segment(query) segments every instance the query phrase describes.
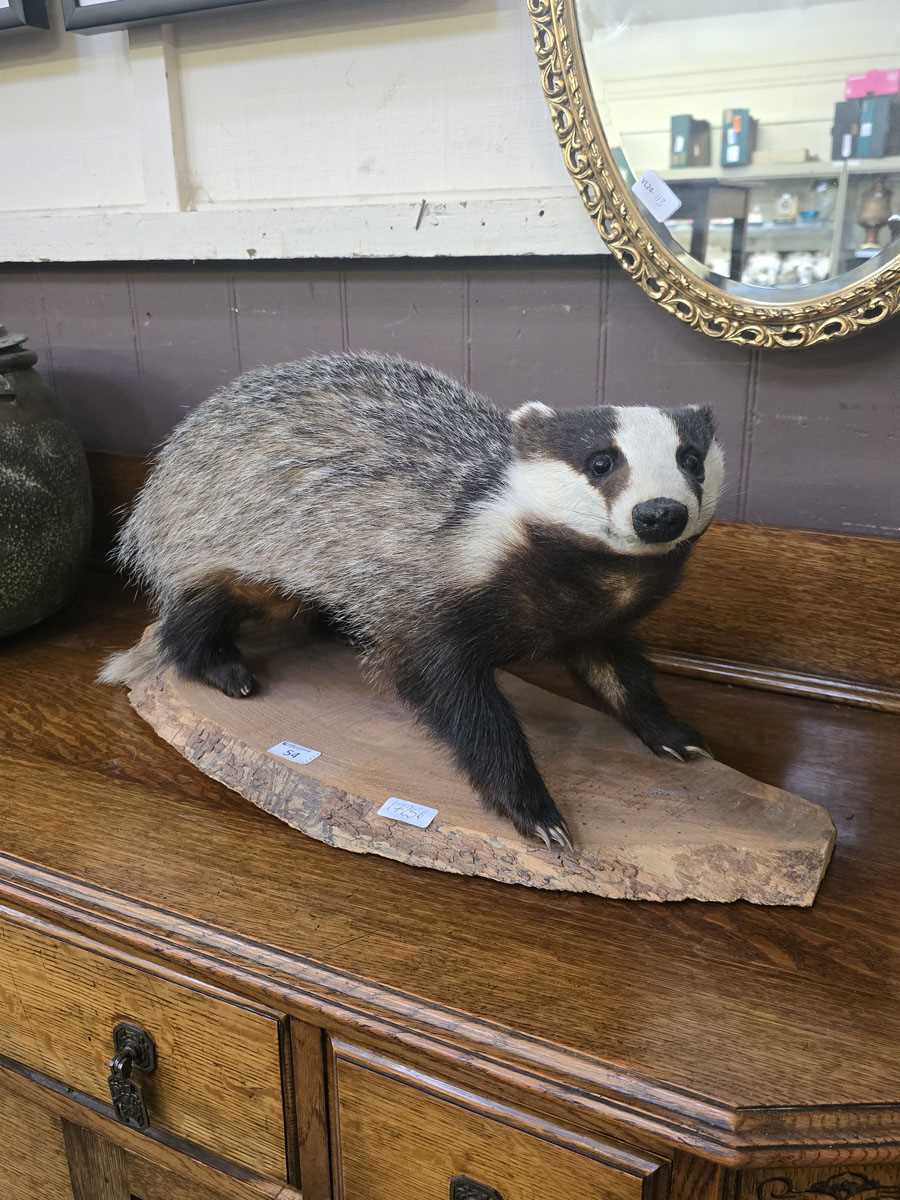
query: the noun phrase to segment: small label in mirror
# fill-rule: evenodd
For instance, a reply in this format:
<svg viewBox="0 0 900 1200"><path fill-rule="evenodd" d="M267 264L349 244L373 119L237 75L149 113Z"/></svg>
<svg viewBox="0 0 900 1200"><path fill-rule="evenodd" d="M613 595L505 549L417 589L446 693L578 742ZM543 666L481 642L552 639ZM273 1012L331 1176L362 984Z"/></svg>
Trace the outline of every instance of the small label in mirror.
<svg viewBox="0 0 900 1200"><path fill-rule="evenodd" d="M675 213L681 206L680 200L666 182L659 177L653 170L646 170L632 186L632 190L647 210L660 221L665 221Z"/></svg>

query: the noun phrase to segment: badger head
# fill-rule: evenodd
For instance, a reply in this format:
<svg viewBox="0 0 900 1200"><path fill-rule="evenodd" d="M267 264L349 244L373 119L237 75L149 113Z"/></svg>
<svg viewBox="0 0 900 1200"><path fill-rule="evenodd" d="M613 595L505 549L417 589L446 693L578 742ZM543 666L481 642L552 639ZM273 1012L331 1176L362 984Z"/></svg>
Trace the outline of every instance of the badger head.
<svg viewBox="0 0 900 1200"><path fill-rule="evenodd" d="M661 555L702 534L713 519L723 480L724 458L710 408L606 407L557 413L544 404L529 403L512 412L515 456L507 479L508 497L526 519L559 526L598 543L598 547L621 555Z"/></svg>

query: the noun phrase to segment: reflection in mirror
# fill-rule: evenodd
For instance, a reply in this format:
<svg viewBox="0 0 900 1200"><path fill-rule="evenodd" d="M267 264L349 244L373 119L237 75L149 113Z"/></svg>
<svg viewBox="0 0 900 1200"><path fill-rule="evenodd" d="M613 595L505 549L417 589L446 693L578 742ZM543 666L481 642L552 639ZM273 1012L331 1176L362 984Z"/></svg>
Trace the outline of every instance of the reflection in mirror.
<svg viewBox="0 0 900 1200"><path fill-rule="evenodd" d="M900 3L892 0L575 0L583 58L595 102L615 157L666 241L704 265L704 274L736 295L762 296L758 288L773 289L785 300L826 293L870 274L900 251Z"/></svg>

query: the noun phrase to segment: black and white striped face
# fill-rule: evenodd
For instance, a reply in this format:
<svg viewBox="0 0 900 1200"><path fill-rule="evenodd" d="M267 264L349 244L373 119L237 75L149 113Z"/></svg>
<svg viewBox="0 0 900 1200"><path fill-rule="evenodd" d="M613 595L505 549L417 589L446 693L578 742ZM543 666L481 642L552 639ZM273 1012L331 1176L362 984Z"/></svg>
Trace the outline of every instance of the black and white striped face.
<svg viewBox="0 0 900 1200"><path fill-rule="evenodd" d="M510 414L516 429L517 458L510 469L507 496L530 519L560 525L598 541L615 553L634 555L662 554L702 533L713 519L724 476L724 455L716 438L711 410L695 407L668 410L650 407L612 407L557 413L542 404L528 404Z"/></svg>

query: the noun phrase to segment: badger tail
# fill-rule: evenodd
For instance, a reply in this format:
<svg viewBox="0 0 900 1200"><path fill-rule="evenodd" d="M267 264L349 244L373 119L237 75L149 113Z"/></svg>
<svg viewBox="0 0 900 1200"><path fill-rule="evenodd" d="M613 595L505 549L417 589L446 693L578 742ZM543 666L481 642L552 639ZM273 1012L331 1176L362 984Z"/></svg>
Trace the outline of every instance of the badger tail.
<svg viewBox="0 0 900 1200"><path fill-rule="evenodd" d="M112 655L104 663L97 677L99 683L114 685L124 684L131 686L156 673L162 665L162 656L158 638L157 624L148 627L141 639L129 649Z"/></svg>

